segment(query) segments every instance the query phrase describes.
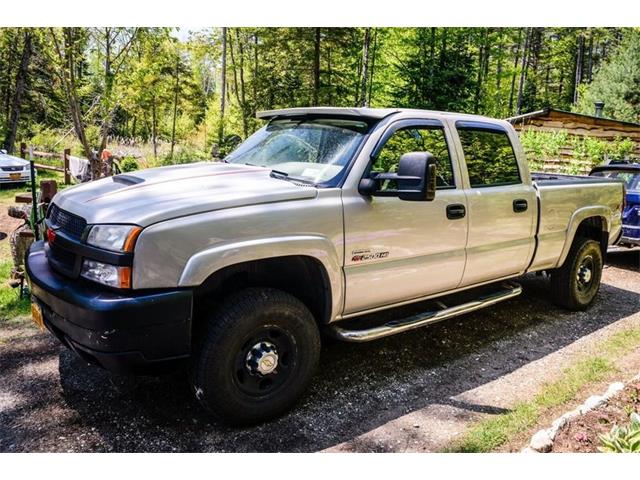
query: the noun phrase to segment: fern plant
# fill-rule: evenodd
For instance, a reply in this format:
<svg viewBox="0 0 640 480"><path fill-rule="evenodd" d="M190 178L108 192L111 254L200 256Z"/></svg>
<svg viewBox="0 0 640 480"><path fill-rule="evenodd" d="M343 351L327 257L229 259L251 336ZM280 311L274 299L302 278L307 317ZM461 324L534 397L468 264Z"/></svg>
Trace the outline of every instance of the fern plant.
<svg viewBox="0 0 640 480"><path fill-rule="evenodd" d="M602 445L598 450L605 453L640 453L640 415L634 412L630 416L630 423L628 427L614 426L609 434L601 435L600 438Z"/></svg>

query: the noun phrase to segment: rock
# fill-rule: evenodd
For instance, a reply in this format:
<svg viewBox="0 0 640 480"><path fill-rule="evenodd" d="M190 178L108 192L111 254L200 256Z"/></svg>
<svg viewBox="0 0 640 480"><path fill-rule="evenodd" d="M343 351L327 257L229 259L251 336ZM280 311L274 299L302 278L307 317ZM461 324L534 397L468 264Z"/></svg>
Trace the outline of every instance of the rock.
<svg viewBox="0 0 640 480"><path fill-rule="evenodd" d="M615 382L610 385L607 390L605 394L605 397L610 398L620 391L624 389L624 383L620 382Z"/></svg>
<svg viewBox="0 0 640 480"><path fill-rule="evenodd" d="M545 453L551 451L553 445L553 441L548 434L547 430L541 430L534 434L530 442L530 448L538 452Z"/></svg>
<svg viewBox="0 0 640 480"><path fill-rule="evenodd" d="M521 452L522 453L540 453L536 451L529 447L525 447Z"/></svg>
<svg viewBox="0 0 640 480"><path fill-rule="evenodd" d="M580 408L580 414L584 414L606 403L607 399L603 396L593 395L588 398L583 404Z"/></svg>
<svg viewBox="0 0 640 480"><path fill-rule="evenodd" d="M551 426L547 431L548 434L551 439L554 440L560 430L568 423L568 419L563 416L562 416L553 421Z"/></svg>

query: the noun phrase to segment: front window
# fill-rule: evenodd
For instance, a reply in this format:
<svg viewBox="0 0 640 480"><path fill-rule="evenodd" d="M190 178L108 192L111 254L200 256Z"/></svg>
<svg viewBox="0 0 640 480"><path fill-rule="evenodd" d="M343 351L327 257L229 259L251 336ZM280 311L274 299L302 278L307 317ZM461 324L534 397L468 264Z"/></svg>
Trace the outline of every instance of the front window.
<svg viewBox="0 0 640 480"><path fill-rule="evenodd" d="M251 136L224 160L229 163L236 163L266 167L278 172L286 174L286 178L316 184L335 185L342 177L369 128L367 123L359 121L336 119L300 119L298 120L274 120Z"/></svg>

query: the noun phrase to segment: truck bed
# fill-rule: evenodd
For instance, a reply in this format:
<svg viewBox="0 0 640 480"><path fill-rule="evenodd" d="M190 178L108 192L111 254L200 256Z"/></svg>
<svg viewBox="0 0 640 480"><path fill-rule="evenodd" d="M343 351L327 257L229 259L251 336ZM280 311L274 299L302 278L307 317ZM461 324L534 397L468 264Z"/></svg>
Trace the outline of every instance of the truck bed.
<svg viewBox="0 0 640 480"><path fill-rule="evenodd" d="M567 231L571 226L573 215L580 215L580 210L584 208L600 210L607 213L602 215L604 219L612 219L612 225L608 226L610 236L609 243L613 243L619 235L620 229L620 206L623 199L623 187L621 182L606 178L559 174L533 173L532 178L534 186L538 192L539 210L539 221L536 252L531 266L529 270L532 271L556 268L563 259L562 254L567 237Z"/></svg>

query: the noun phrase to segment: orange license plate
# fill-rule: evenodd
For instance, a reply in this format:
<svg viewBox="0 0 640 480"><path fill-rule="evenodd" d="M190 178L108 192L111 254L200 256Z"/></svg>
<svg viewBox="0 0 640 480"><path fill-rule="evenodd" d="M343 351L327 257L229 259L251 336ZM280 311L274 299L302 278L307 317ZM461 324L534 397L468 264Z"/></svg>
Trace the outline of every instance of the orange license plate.
<svg viewBox="0 0 640 480"><path fill-rule="evenodd" d="M21 176L21 174L19 173L10 173L9 177L10 177L11 180L20 180Z"/></svg>
<svg viewBox="0 0 640 480"><path fill-rule="evenodd" d="M44 331L45 329L42 311L38 304L32 302L31 304L31 308L32 318L34 322L38 327L40 329Z"/></svg>

